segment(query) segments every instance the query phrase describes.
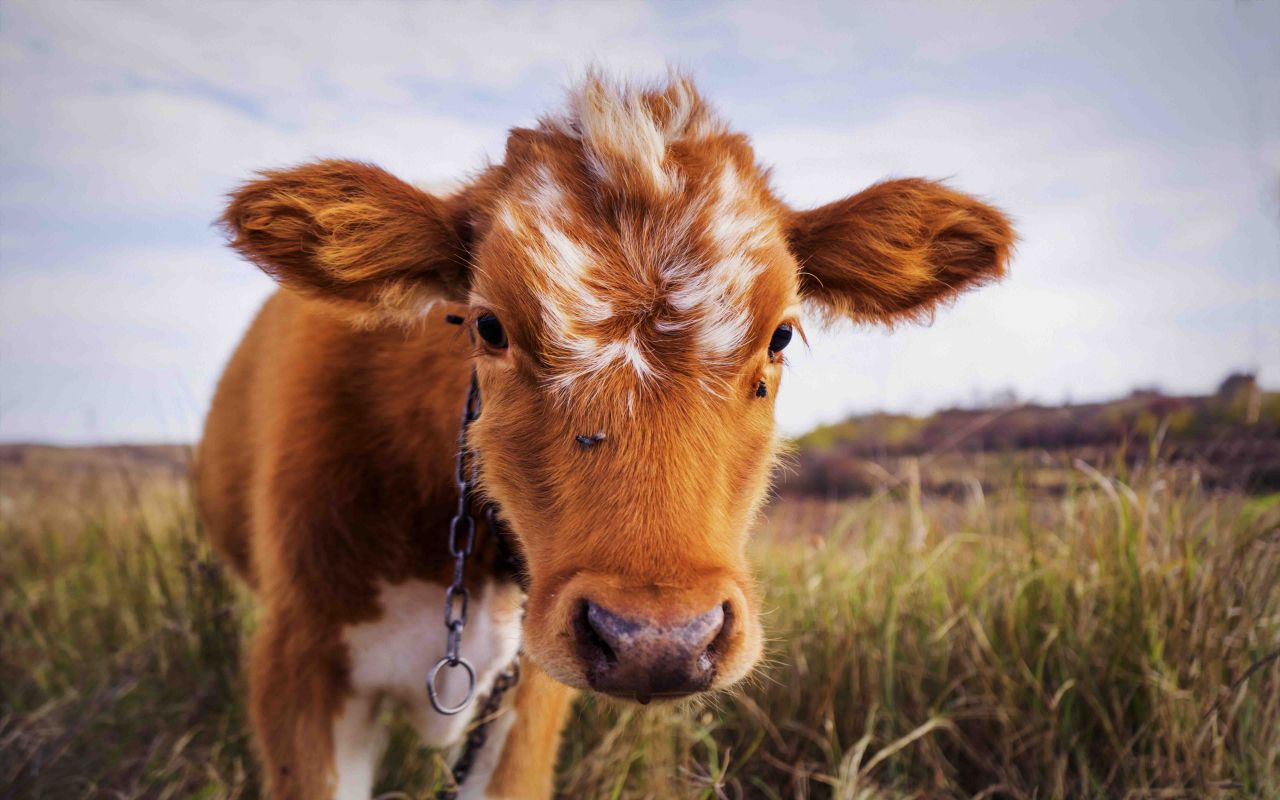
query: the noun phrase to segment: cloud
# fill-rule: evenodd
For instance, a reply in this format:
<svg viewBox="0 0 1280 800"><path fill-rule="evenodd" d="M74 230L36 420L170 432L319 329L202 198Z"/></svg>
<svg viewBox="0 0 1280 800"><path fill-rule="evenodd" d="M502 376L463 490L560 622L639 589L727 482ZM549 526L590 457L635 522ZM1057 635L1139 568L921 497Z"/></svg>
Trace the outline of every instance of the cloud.
<svg viewBox="0 0 1280 800"><path fill-rule="evenodd" d="M41 113L39 133L18 144L21 159L49 167L6 184L3 196L7 204L32 207L33 201L62 209L118 210L119 214L214 218L223 194L255 170L325 156L345 156L378 161L405 174L430 179L466 172L482 163L485 152L501 145L502 130L468 123L454 117L407 110L397 113L377 109L355 119L335 117L303 129L285 130L210 98L154 89L54 98Z"/></svg>
<svg viewBox="0 0 1280 800"><path fill-rule="evenodd" d="M0 404L0 438L53 438L64 441L139 436L146 438L190 439L195 433L230 345L239 337L271 287L270 281L212 242L183 248L149 247L119 248L88 264L47 263L41 271L5 272L0 278L0 363L3 367L3 400Z"/></svg>
<svg viewBox="0 0 1280 800"><path fill-rule="evenodd" d="M1082 23L1108 14L1106 3L1040 3L996 2L979 5L910 1L850 4L826 3L784 4L759 0L722 9L728 28L766 58L821 73L842 72L852 65L866 66L889 61L895 66L904 61L947 66L994 51L1025 47L1040 40L1071 35Z"/></svg>
<svg viewBox="0 0 1280 800"><path fill-rule="evenodd" d="M414 85L452 82L501 90L535 79L556 78L565 65L566 54L583 54L584 42L606 53L612 62L625 67L660 70L663 58L653 49L655 17L652 7L636 2L528 4L489 2L356 3L250 2L231 0L215 4L12 3L8 23L31 52L47 52L73 70L92 69L108 86L124 78L158 86L218 92L229 99L256 103L263 115L288 120L282 111L302 107L289 94L348 96L395 104L412 101Z"/></svg>

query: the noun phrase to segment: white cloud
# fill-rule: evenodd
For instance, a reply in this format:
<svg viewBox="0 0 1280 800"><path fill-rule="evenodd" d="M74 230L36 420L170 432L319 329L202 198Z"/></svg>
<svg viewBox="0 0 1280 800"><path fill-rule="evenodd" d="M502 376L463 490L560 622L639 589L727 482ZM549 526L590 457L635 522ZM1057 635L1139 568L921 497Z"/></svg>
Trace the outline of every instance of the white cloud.
<svg viewBox="0 0 1280 800"><path fill-rule="evenodd" d="M868 66L885 59L887 53L916 62L945 66L999 49L1033 46L1036 42L1070 35L1081 23L1107 15L1109 3L1055 3L995 2L982 4L925 2L914 0L850 4L826 3L781 3L759 0L747 3L736 3L722 11L729 29L763 56L817 73L843 72L851 65Z"/></svg>
<svg viewBox="0 0 1280 800"><path fill-rule="evenodd" d="M214 243L183 248L145 247L114 249L91 264L46 263L41 270L0 273L0 364L3 390L0 405L0 438L56 438L75 441L99 436L191 439L196 432L220 369L272 284L267 278Z"/></svg>
<svg viewBox="0 0 1280 800"><path fill-rule="evenodd" d="M593 49L605 51L611 62L628 67L661 68L662 58L650 45L654 40L654 14L648 6L636 2L528 4L490 2L350 3L278 2L265 3L230 0L214 4L25 2L10 5L24 39L53 45L75 65L97 70L110 80L113 72L158 85L217 89L233 96L263 99L266 113L295 107L289 94L351 96L397 103L412 101L411 85L422 82L509 89L525 81L531 72L559 72L567 60L586 58Z"/></svg>
<svg viewBox="0 0 1280 800"><path fill-rule="evenodd" d="M5 185L5 203L26 206L34 195L61 209L126 210L131 214L196 215L210 222L216 214L224 193L258 169L295 163L313 158L343 156L378 162L411 178L436 179L465 172L481 164L485 153L501 145L503 131L453 118L408 110L398 113L379 110L362 114L358 119L334 118L303 128L285 130L210 99L155 88L108 94L76 95L52 99L40 113L44 134L33 136L22 153L30 162L48 165L49 169Z"/></svg>

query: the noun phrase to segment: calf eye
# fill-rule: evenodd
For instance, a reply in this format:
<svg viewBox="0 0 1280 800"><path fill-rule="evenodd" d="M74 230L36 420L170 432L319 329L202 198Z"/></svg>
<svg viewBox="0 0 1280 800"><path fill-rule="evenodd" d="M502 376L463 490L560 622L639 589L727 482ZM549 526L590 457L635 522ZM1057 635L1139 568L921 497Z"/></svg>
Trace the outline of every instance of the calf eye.
<svg viewBox="0 0 1280 800"><path fill-rule="evenodd" d="M792 339L793 330L792 325L783 323L773 333L769 343L768 350L771 355L783 351Z"/></svg>
<svg viewBox="0 0 1280 800"><path fill-rule="evenodd" d="M476 331L486 344L496 349L505 349L508 345L506 334L499 320L493 314L483 314L476 319Z"/></svg>

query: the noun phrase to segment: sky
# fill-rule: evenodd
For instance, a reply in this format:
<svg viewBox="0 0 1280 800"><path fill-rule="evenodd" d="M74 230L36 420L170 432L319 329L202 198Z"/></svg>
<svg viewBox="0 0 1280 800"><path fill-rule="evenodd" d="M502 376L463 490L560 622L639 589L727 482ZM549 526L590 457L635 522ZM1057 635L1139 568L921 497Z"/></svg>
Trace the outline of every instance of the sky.
<svg viewBox="0 0 1280 800"><path fill-rule="evenodd" d="M980 402L1003 391L1047 403L1106 398L1139 386L1207 393L1232 369L1258 370L1265 386L1280 382L1280 2L1205 2L508 3L311 2L123 3L4 0L0 7L0 441L79 443L195 440L221 367L272 283L226 248L214 226L227 192L257 170L331 156L371 161L406 179L429 185L455 180L502 154L505 132L560 104L566 86L590 63L636 79L661 78L670 64L689 71L722 114L751 137L781 196L796 208L823 204L890 176L940 177L1005 209L1021 238L1007 281L960 298L929 326L886 330L848 325L810 332L809 347L794 346L777 405L780 428L790 434L876 408L917 413Z"/></svg>

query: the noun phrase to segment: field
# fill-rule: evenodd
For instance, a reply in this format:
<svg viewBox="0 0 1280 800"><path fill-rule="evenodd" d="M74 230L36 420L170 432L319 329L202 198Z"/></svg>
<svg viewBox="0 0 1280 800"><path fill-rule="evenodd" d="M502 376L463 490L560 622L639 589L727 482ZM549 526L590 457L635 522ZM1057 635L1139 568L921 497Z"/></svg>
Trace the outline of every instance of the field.
<svg viewBox="0 0 1280 800"><path fill-rule="evenodd" d="M1138 455L1042 451L949 458L941 481L928 461L901 459L863 466L882 479L874 490L838 501L785 496L772 504L754 539L771 642L766 666L735 693L680 705L644 709L585 698L578 706L558 770L561 795L568 798L1239 797L1280 797L1280 496L1206 484L1188 465L1167 466L1154 446ZM258 796L238 661L255 616L250 600L210 557L190 505L180 448L71 451L4 447L0 468L0 797L245 798ZM400 726L378 783L383 797L428 797L441 777L442 756L419 749Z"/></svg>

